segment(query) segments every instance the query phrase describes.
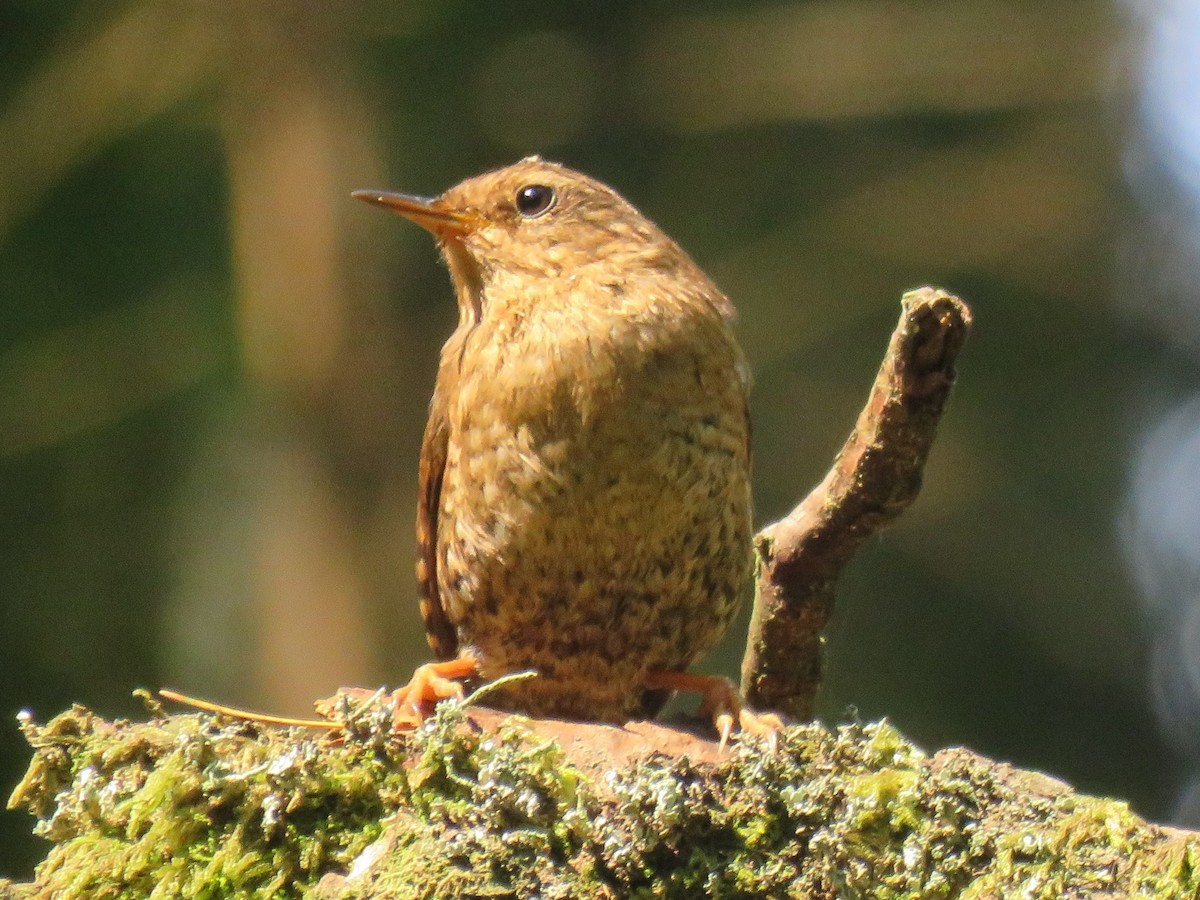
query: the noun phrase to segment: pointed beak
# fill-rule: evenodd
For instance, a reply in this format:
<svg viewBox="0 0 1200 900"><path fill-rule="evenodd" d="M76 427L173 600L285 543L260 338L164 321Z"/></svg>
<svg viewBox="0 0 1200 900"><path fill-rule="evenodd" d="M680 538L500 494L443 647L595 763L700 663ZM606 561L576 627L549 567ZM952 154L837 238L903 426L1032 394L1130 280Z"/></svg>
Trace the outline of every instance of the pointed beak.
<svg viewBox="0 0 1200 900"><path fill-rule="evenodd" d="M472 230L473 219L451 207L439 198L430 198L413 195L373 190L358 190L351 193L352 197L383 207L403 216L440 237L460 237Z"/></svg>

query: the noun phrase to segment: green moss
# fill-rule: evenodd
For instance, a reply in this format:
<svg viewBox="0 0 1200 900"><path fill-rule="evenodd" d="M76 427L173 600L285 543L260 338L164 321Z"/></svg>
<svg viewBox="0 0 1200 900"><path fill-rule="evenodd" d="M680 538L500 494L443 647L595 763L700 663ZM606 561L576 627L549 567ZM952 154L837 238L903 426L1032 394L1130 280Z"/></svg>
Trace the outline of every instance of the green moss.
<svg viewBox="0 0 1200 900"><path fill-rule="evenodd" d="M461 706L442 704L434 718L410 736L391 736L386 712L352 717L342 740L185 715L142 724L108 723L78 707L43 726L23 725L36 757L12 801L38 816L37 830L55 843L37 874L37 892L65 897L270 897L353 898L557 897L586 898L759 897L934 898L1135 896L1177 898L1200 897L1200 843L1168 836L1136 818L1120 803L1081 796L1048 782L1017 785L1012 773L962 750L926 757L885 722L829 730L819 725L793 726L781 734L774 754L754 739L740 741L716 763L655 754L611 769L578 769L529 722L516 716L485 732Z"/></svg>
<svg viewBox="0 0 1200 900"><path fill-rule="evenodd" d="M493 897L542 896L556 880L559 868L580 855L588 830L588 797L580 773L567 764L558 745L532 735L516 716L496 733L483 734L466 718L462 707L443 703L436 714L415 736L416 762L408 776L409 794L403 811L393 824L399 850L378 871L371 896L424 897L422 885L437 884L436 897ZM414 871L428 871L429 878L414 877ZM436 875L428 870L436 864Z"/></svg>
<svg viewBox="0 0 1200 900"><path fill-rule="evenodd" d="M13 794L10 806L23 806L40 817L35 831L56 843L38 871L39 884L70 897L271 897L313 880L330 867L347 866L381 831L380 821L389 803L400 797L403 780L395 761L364 742L324 743L317 736L263 731L244 724L216 726L208 716L180 716L137 725L107 723L78 706L42 727L24 721L23 730L38 752L25 779Z"/></svg>
<svg viewBox="0 0 1200 900"><path fill-rule="evenodd" d="M1200 848L1195 842L1179 842L1156 847L1158 835L1119 802L1070 794L1060 804L1056 815L1042 828L1024 828L996 838L996 862L989 873L972 884L962 896L968 900L999 895L1021 896L1037 900L1108 893L1137 898L1172 900L1200 897L1200 883L1194 863Z"/></svg>

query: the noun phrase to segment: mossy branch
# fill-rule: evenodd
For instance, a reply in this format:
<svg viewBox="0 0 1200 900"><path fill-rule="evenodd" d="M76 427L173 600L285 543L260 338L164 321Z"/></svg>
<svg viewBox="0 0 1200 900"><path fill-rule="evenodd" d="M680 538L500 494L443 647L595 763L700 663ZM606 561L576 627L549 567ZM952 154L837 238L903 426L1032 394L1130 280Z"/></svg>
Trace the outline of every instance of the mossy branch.
<svg viewBox="0 0 1200 900"><path fill-rule="evenodd" d="M1123 897L1186 898L1200 896L1200 836L1146 824L1119 802L1079 795L1062 783L955 748L925 756L885 722L828 729L818 723L788 727L773 754L746 738L722 755L710 740L650 722L620 727L534 720L443 703L434 719L414 734L393 735L386 715L353 728L339 742L305 731L218 721L205 714L156 718L146 723L108 722L78 706L41 727L26 720L22 729L36 752L28 773L9 803L38 817L37 832L54 842L32 885L0 884L0 897L285 897L338 898L575 897L1024 898Z"/></svg>
<svg viewBox="0 0 1200 900"><path fill-rule="evenodd" d="M924 466L955 377L955 362L969 331L972 316L966 304L950 294L928 287L904 295L902 313L867 402L854 429L823 481L786 517L764 528L754 539L758 558L756 593L747 648L742 667L742 691L750 705L804 719L810 718L821 675L822 633L832 612L838 574L866 539L893 520L918 496Z"/></svg>

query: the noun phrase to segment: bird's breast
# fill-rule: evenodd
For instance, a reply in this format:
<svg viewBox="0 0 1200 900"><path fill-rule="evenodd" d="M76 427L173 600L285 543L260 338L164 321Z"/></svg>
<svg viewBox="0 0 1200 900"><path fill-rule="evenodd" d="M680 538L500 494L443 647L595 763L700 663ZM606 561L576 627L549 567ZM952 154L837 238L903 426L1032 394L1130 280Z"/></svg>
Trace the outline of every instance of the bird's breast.
<svg viewBox="0 0 1200 900"><path fill-rule="evenodd" d="M533 560L559 553L591 555L597 566L614 553L631 550L632 536L652 530L668 543L667 531L695 530L697 520L731 506L744 516L748 491L748 424L740 354L720 317L642 304L635 314L568 304L493 323L483 320L464 343L460 373L448 404L448 451L442 492L439 541L509 565L543 565Z"/></svg>
<svg viewBox="0 0 1200 900"><path fill-rule="evenodd" d="M605 309L584 315L568 307L490 326L485 318L464 342L459 377L448 405L448 444L438 524L439 588L449 617L489 677L521 666L562 673L560 659L579 658L609 670L621 703L638 695L632 686L647 668L683 666L712 643L731 614L748 571L750 510L745 386L737 348L718 316L615 315Z"/></svg>

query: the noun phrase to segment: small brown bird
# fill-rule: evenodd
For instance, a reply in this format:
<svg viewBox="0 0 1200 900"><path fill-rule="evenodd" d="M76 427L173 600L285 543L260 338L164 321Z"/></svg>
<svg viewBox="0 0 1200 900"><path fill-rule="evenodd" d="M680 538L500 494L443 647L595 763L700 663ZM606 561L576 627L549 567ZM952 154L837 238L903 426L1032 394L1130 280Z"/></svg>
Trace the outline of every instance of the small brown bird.
<svg viewBox="0 0 1200 900"><path fill-rule="evenodd" d="M747 365L729 326L734 312L729 301L683 250L611 188L560 165L532 156L506 168L471 178L433 199L363 190L353 195L397 212L432 232L450 269L459 307L459 325L443 348L421 454L417 529L421 607L430 644L443 662L418 670L409 697L422 700L462 692L445 679L475 673L488 680L524 669L539 674L503 688L488 701L532 714L617 722L657 712L671 689L703 690L711 712L737 713L730 684L684 674L721 637L745 592L752 566Z"/></svg>

